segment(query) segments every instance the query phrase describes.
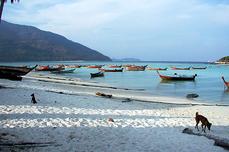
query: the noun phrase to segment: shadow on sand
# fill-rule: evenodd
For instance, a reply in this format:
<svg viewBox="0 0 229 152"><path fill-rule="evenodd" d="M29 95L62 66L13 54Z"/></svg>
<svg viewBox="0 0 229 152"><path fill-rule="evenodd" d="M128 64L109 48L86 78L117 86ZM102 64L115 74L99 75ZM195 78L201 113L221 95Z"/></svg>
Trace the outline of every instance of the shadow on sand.
<svg viewBox="0 0 229 152"><path fill-rule="evenodd" d="M224 151L224 149L213 145L214 143L213 141L203 137L193 136L181 133L184 127L148 127L144 128L122 127L45 127L41 128L37 127L33 127L31 128L24 128L0 129L0 135L1 143L0 150L5 152L10 151L34 151L32 152L48 151L52 152L57 151L105 151L113 152L122 151L191 151L202 151L203 149L207 151ZM41 147L39 146L3 146L4 144L9 143L32 142L37 143L51 143L50 145ZM225 129L225 127L221 126L215 126L212 131L212 133L219 132L222 127Z"/></svg>

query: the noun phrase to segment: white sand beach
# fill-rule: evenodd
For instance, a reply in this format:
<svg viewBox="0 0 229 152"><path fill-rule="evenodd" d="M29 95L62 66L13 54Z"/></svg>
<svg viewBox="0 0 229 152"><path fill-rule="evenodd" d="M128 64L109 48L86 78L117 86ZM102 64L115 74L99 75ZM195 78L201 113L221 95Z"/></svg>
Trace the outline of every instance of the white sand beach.
<svg viewBox="0 0 229 152"><path fill-rule="evenodd" d="M0 152L229 152L229 14L229 0L118 0L0 0Z"/></svg>
<svg viewBox="0 0 229 152"><path fill-rule="evenodd" d="M134 100L127 102L122 98L111 98L111 99L94 96L98 88L89 86L68 87L67 89L61 84L54 84L40 81L38 86L36 80L28 80L30 83L22 82L11 82L7 81L0 81L0 85L11 87L12 88L0 88L0 140L2 144L0 147L0 151L39 151L62 152L66 151L70 152L79 151L93 151L97 152L108 151L112 152L123 151L139 152L140 151L166 152L175 151L179 152L208 151L220 152L228 150L214 145L214 141L201 136L183 134L182 130L187 127L194 129L195 123L194 117L197 111L207 117L213 125L211 132L207 131L206 134L211 134L223 138L229 139L229 106L203 105L195 105L187 103L192 101L177 103L180 99L172 98L153 98L151 102L141 102ZM24 142L44 143L43 145L33 146L28 145L24 146L17 145L13 146L4 146L3 143L21 143ZM132 90L109 90L109 88L99 88L99 91L120 95L120 97L124 97L123 92ZM34 93L38 103L33 105L31 102L31 94ZM115 122L107 121L111 117ZM167 101L163 103L156 102Z"/></svg>

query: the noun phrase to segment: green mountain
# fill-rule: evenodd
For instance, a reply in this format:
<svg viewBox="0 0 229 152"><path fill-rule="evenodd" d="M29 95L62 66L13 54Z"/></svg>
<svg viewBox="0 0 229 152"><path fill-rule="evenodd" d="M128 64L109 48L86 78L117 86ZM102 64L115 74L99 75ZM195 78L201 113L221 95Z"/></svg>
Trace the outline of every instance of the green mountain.
<svg viewBox="0 0 229 152"><path fill-rule="evenodd" d="M226 57L222 57L222 58L217 61L219 62L228 62L229 64L229 56L224 56Z"/></svg>
<svg viewBox="0 0 229 152"><path fill-rule="evenodd" d="M72 41L60 35L53 33L41 30L37 28L30 26L19 25L6 22L7 21L2 21L0 25L0 62L26 61L52 61L71 60L104 61L111 61L110 58L94 50L80 44Z"/></svg>

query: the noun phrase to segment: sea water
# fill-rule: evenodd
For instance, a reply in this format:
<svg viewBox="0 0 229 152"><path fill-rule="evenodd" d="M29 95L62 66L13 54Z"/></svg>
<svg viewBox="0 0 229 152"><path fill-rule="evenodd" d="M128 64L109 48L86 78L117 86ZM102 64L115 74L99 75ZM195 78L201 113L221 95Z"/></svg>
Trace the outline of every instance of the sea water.
<svg viewBox="0 0 229 152"><path fill-rule="evenodd" d="M185 98L187 94L191 93L195 93L199 95L198 101L209 103L224 104L229 104L229 91L225 87L221 77L224 76L227 81L229 81L229 65L218 65L203 63L186 63L164 62L103 62L65 61L55 61L48 62L29 62L21 63L23 62L11 63L1 63L1 65L30 65L30 66L38 64L39 65L56 65L60 64L69 65L122 65L127 64L144 65L148 65L148 67L164 68L168 68L168 70L159 72L163 75L171 75L175 73L183 75L192 75L197 74L195 81L171 81L165 82L161 80L156 71L151 70L141 71L134 71L114 72L106 72L104 77L100 77L91 79L90 77L90 73L98 72L98 69L81 68L77 68L74 73L56 74L52 74L61 77L78 78L87 81L91 81L96 82L103 83L117 87L127 88L134 89L140 89L146 92L156 96L160 96ZM199 70L172 70L171 67L207 67L207 69ZM103 68L107 68L106 66ZM45 74L45 72L42 73Z"/></svg>

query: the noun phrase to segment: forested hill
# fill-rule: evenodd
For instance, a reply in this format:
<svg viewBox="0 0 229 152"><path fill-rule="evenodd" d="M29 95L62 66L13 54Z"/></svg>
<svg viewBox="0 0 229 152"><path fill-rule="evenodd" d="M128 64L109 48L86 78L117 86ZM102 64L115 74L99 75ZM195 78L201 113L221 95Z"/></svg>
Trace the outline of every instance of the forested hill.
<svg viewBox="0 0 229 152"><path fill-rule="evenodd" d="M2 21L0 25L0 62L23 61L49 61L72 60L84 60L89 61L87 60L102 61L110 61L110 58L94 50L80 44L72 41L60 35L51 32L43 31L37 28L30 26L19 25L6 22L7 21Z"/></svg>
<svg viewBox="0 0 229 152"><path fill-rule="evenodd" d="M220 62L229 63L229 56L224 56L226 57L223 57L216 62Z"/></svg>

